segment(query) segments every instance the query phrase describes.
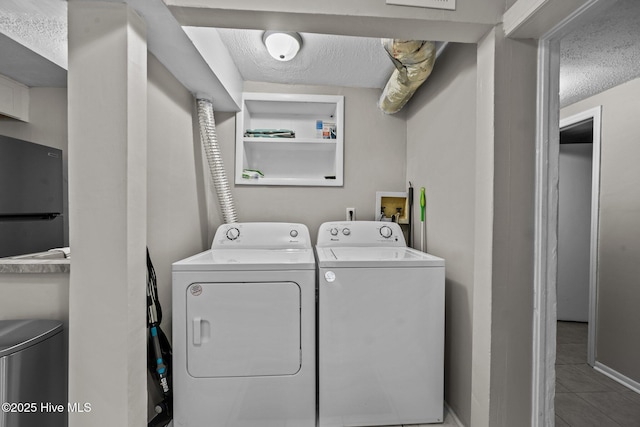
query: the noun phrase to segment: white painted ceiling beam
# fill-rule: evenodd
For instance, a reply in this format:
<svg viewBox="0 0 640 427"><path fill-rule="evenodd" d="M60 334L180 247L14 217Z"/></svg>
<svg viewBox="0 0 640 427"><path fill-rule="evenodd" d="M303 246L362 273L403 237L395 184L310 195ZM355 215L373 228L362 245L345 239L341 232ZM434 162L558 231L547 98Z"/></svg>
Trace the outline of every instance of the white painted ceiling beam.
<svg viewBox="0 0 640 427"><path fill-rule="evenodd" d="M503 19L503 24L506 36L513 38L529 38L538 39L545 35L555 28L562 22L573 14L582 9L590 6L590 4L598 2L603 3L601 0L517 0L505 13ZM608 1L609 5L616 0Z"/></svg>
<svg viewBox="0 0 640 427"><path fill-rule="evenodd" d="M216 1L214 8L207 0L164 0L181 25L191 26L293 31L302 32L382 38L396 38L475 43L491 28L499 22L502 16L504 4L495 0L479 2L460 2L457 11L446 11L412 7L388 5L368 0L355 0L347 2L335 0L313 3L290 0L277 2L224 0Z"/></svg>
<svg viewBox="0 0 640 427"><path fill-rule="evenodd" d="M140 14L147 23L148 48L169 71L196 97L210 99L216 111L236 112L240 110L240 104L243 81L226 48L218 37L211 40L209 53L218 60L211 60L203 57L179 24L161 0L127 0L128 4Z"/></svg>
<svg viewBox="0 0 640 427"><path fill-rule="evenodd" d="M505 10L505 0L457 1L456 9L451 11L433 8L404 6L387 4L383 1L359 0L324 0L320 2L315 2L292 0L267 1L263 0L218 0L214 2L210 0L165 0L168 6L180 8L207 9L216 9L222 11L267 12L320 15L343 15L364 18L371 17L397 19L417 19L423 21L443 21L455 23L473 23L494 25L499 22Z"/></svg>

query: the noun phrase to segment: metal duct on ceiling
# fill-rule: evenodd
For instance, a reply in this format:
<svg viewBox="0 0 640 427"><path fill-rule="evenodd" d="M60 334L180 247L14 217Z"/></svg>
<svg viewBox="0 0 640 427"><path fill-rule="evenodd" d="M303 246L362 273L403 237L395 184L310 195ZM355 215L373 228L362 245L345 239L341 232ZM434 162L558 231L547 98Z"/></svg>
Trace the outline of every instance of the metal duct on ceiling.
<svg viewBox="0 0 640 427"><path fill-rule="evenodd" d="M436 58L436 42L415 40L382 39L383 46L389 55L396 68L382 92L378 105L384 113L393 114L401 110L419 87L430 75Z"/></svg>

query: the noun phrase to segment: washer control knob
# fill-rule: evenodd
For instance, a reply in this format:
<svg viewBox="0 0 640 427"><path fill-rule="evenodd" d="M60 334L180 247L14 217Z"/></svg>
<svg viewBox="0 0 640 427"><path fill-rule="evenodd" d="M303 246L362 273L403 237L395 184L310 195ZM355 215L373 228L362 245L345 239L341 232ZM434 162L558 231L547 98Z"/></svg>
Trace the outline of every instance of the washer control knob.
<svg viewBox="0 0 640 427"><path fill-rule="evenodd" d="M298 231L294 229L290 231L290 235L292 238L296 238L298 235Z"/></svg>
<svg viewBox="0 0 640 427"><path fill-rule="evenodd" d="M230 240L235 240L239 237L240 233L240 232L238 228L233 227L233 228L228 229L226 233L226 237Z"/></svg>
<svg viewBox="0 0 640 427"><path fill-rule="evenodd" d="M393 233L391 228L387 226L382 226L379 231L382 237L386 238L390 238L391 237Z"/></svg>
<svg viewBox="0 0 640 427"><path fill-rule="evenodd" d="M350 235L351 232L349 228L344 228L342 231L343 235L347 236Z"/></svg>
<svg viewBox="0 0 640 427"><path fill-rule="evenodd" d="M337 236L339 232L337 228L333 228L330 230L330 234L333 236Z"/></svg>

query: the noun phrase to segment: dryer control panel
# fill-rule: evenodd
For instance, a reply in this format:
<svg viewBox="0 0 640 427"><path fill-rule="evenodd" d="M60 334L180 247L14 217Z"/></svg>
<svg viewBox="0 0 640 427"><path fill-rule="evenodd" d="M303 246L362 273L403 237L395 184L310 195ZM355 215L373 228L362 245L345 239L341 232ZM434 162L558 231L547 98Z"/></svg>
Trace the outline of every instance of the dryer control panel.
<svg viewBox="0 0 640 427"><path fill-rule="evenodd" d="M344 222L327 222L322 224L319 228L317 246L320 247L343 246L377 246L406 247L406 243L401 229L398 223L373 221L346 221Z"/></svg>
<svg viewBox="0 0 640 427"><path fill-rule="evenodd" d="M308 229L305 224L293 223L278 223L256 222L254 223L236 223L224 224L218 227L212 243L212 249L231 249L235 248L240 249L311 249L311 243Z"/></svg>

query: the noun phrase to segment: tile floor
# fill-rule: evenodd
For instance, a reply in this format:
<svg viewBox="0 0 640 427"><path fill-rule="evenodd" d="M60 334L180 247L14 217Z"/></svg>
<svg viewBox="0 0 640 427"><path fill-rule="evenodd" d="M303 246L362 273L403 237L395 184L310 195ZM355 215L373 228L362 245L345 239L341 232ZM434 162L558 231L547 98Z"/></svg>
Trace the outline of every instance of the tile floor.
<svg viewBox="0 0 640 427"><path fill-rule="evenodd" d="M640 427L640 395L592 369L587 363L587 324L574 322L558 322L557 337L555 417L555 427Z"/></svg>

